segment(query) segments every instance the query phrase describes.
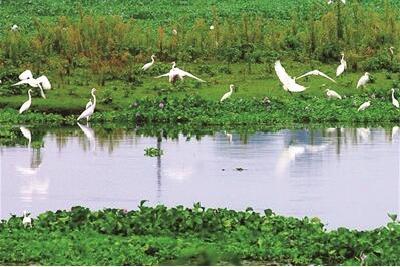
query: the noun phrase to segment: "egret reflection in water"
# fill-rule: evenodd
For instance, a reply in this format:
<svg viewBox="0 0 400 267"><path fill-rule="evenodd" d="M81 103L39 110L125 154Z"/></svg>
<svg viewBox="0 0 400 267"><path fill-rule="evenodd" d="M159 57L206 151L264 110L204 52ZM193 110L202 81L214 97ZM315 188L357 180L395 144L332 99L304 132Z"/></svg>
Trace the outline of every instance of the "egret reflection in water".
<svg viewBox="0 0 400 267"><path fill-rule="evenodd" d="M235 209L244 209L249 206L259 211L270 208L279 214L295 216L318 216L332 228L341 226L365 229L379 226L387 222L387 213L399 210L398 143L390 138L396 135L394 127L382 128L347 128L282 130L270 132L228 131L232 136L232 143L225 131L215 132L209 130L181 132L164 128L150 128L114 129L79 125L75 127L47 129L30 127L35 142L42 142L45 146L33 149L19 146L2 148L2 212L0 216L4 217L10 213L21 214L23 210L30 210L34 215L47 210L67 209L72 206L79 205L95 209L110 207L134 209L140 200L147 199L150 204L182 205L189 206L198 201L209 207L225 207ZM145 148L156 147L164 151L163 155L155 158L143 156ZM96 144L96 154L86 153L91 141ZM245 170L237 171L238 166Z"/></svg>

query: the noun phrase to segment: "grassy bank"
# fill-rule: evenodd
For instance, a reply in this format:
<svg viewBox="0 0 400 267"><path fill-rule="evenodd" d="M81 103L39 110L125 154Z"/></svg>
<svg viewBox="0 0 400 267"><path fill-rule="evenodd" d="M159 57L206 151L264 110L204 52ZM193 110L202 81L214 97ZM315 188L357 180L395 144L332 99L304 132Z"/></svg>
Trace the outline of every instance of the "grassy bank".
<svg viewBox="0 0 400 267"><path fill-rule="evenodd" d="M126 76L122 73L117 77L112 77L102 85L97 76L89 75L82 69L77 70L68 78L62 81L57 79L56 73L50 73L49 77L53 84L54 89L47 92L47 99L40 98L39 90L35 90L30 110L27 114L17 115L17 110L27 98L26 93L27 87L10 87L13 81L5 80L0 86L0 91L5 96L0 99L0 107L4 109L0 113L0 122L4 124L29 123L72 124L77 116L81 113L90 97L90 87L97 87L97 104L93 122L144 123L190 123L198 125L257 124L289 123L370 122L398 122L399 112L391 104L391 88L399 86L400 76L396 73L378 71L373 73L373 82L367 85L367 89L356 89L356 83L363 73L350 71L337 80L337 84L320 77L309 77L299 82L309 89L299 94L290 94L284 91L270 64L255 64L251 66L240 64L227 65L223 63L205 64L185 64L181 67L205 79L208 83L200 83L188 79L175 85L170 85L166 79L153 79L157 75L168 71L171 65L159 63L148 73L139 73L140 65L136 65L134 69L137 73L132 76ZM286 62L285 67L291 75L298 76L309 70L317 68L333 77L336 65L327 65L312 61L305 64ZM345 99L339 100L327 100L325 92L326 87L337 91ZM228 91L228 87L232 82L237 88L230 99L222 103L218 103L221 96ZM358 106L370 99L373 106L363 112L357 112ZM264 101L265 97L269 97L270 103ZM13 79L19 75L15 72ZM398 90L395 97L399 97ZM160 108L161 102L165 106Z"/></svg>
<svg viewBox="0 0 400 267"><path fill-rule="evenodd" d="M207 209L197 204L191 209L180 206L171 209L164 206L148 207L141 204L138 210L128 211L109 209L94 212L80 206L67 211L47 212L39 215L33 222L33 228L24 228L20 217L12 217L0 224L0 263L4 264L103 265L206 264L244 264L347 265L395 265L400 263L399 239L400 235L400 224L392 221L385 227L370 231L358 231L341 228L333 231L325 231L323 225L317 218L306 218L300 219L279 216L266 209L262 215L250 209L243 211L235 211L224 209Z"/></svg>

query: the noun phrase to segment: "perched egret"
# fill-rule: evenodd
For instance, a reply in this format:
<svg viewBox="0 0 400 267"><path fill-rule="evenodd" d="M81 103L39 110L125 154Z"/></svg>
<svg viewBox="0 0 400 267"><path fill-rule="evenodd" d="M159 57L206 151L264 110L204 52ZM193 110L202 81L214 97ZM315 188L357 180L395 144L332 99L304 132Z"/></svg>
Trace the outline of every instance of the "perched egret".
<svg viewBox="0 0 400 267"><path fill-rule="evenodd" d="M24 227L32 227L32 219L30 218L30 214L29 216L25 210L23 213L23 219L22 224L23 222Z"/></svg>
<svg viewBox="0 0 400 267"><path fill-rule="evenodd" d="M294 92L301 92L305 90L307 88L296 83L296 81L288 75L286 71L281 64L281 63L279 60L275 62L275 71L279 79L282 84L285 91Z"/></svg>
<svg viewBox="0 0 400 267"><path fill-rule="evenodd" d="M96 90L95 88L92 88L91 92L93 99L93 104L89 106L89 107L84 110L78 118L77 121L81 120L86 118L87 122L89 121L90 117L94 112L96 104L96 98L95 94Z"/></svg>
<svg viewBox="0 0 400 267"><path fill-rule="evenodd" d="M31 95L32 89L29 89L28 91L28 95L29 97L27 101L23 103L24 104L20 107L19 111L19 114L23 113L23 112L28 110L30 108L32 101Z"/></svg>
<svg viewBox="0 0 400 267"><path fill-rule="evenodd" d="M393 88L391 89L392 93L392 104L397 108L399 108L399 101L395 98L394 93L395 93L395 89Z"/></svg>
<svg viewBox="0 0 400 267"><path fill-rule="evenodd" d="M363 111L369 107L370 107L371 103L372 102L368 101L364 103L358 108L358 111Z"/></svg>
<svg viewBox="0 0 400 267"><path fill-rule="evenodd" d="M11 27L11 31L15 32L16 31L20 28L15 24Z"/></svg>
<svg viewBox="0 0 400 267"><path fill-rule="evenodd" d="M328 0L328 4L331 4L336 1L334 0ZM342 0L340 1L344 4L346 4L346 0ZM340 0L335 0L338 1Z"/></svg>
<svg viewBox="0 0 400 267"><path fill-rule="evenodd" d="M85 107L85 109L87 109L93 104L91 99L90 98Z"/></svg>
<svg viewBox="0 0 400 267"><path fill-rule="evenodd" d="M329 99L333 98L342 99L342 97L336 92L334 90L326 89L325 92L326 90L326 94Z"/></svg>
<svg viewBox="0 0 400 267"><path fill-rule="evenodd" d="M151 62L145 64L142 68L143 71L145 71L151 67L152 67L153 63L154 65L155 59L154 61L155 56L154 53L151 57Z"/></svg>
<svg viewBox="0 0 400 267"><path fill-rule="evenodd" d="M43 75L35 79L34 79L32 74L30 70L26 70L18 76L21 81L14 84L11 86L17 86L23 84L27 84L35 88L39 87L41 91L41 96L46 99L43 89L48 90L52 89L51 88L51 84L47 77Z"/></svg>
<svg viewBox="0 0 400 267"><path fill-rule="evenodd" d="M188 72L182 70L176 67L176 63L174 62L172 62L172 66L171 70L167 73L156 77L154 78L169 77L169 82L173 83L178 79L183 80L183 78L187 76L188 77L195 79L201 82L205 82L205 81L195 76Z"/></svg>
<svg viewBox="0 0 400 267"><path fill-rule="evenodd" d="M231 96L233 92L234 86L232 83L229 87L230 89L230 91L224 94L221 99L220 102L222 102Z"/></svg>
<svg viewBox="0 0 400 267"><path fill-rule="evenodd" d="M22 134L28 141L28 147L30 147L32 137L31 139L31 131L25 127L23 125L22 127L21 125L20 130Z"/></svg>
<svg viewBox="0 0 400 267"><path fill-rule="evenodd" d="M345 59L344 60L344 56L345 56L343 52L341 54L342 57L340 61L341 62L339 66L337 68L336 73L336 77L339 77L347 68L347 63Z"/></svg>
<svg viewBox="0 0 400 267"><path fill-rule="evenodd" d="M389 49L390 52L393 57L394 55L394 49L395 49L392 45Z"/></svg>
<svg viewBox="0 0 400 267"><path fill-rule="evenodd" d="M310 75L321 76L327 79L328 79L333 82L336 83L336 81L327 75L322 72L318 70L315 70L308 72L294 79L296 80Z"/></svg>
<svg viewBox="0 0 400 267"><path fill-rule="evenodd" d="M367 71L359 80L357 84L357 89L361 87L365 87L367 83L368 83L370 79L369 76L370 75Z"/></svg>

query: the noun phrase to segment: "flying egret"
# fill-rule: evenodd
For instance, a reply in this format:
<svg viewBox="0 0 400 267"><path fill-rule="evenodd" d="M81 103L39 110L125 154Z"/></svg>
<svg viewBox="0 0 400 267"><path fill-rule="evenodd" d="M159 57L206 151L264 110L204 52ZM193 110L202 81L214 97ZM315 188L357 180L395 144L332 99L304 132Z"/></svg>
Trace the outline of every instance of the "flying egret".
<svg viewBox="0 0 400 267"><path fill-rule="evenodd" d="M307 88L296 83L296 81L288 75L286 71L281 64L281 63L279 60L275 62L275 71L279 79L282 84L285 91L294 92L301 92L305 90Z"/></svg>
<svg viewBox="0 0 400 267"><path fill-rule="evenodd" d="M91 99L90 98L85 107L85 109L87 109L93 104Z"/></svg>
<svg viewBox="0 0 400 267"><path fill-rule="evenodd" d="M155 56L154 53L151 57L151 62L145 64L142 68L143 71L145 71L151 67L154 63L156 61L154 60Z"/></svg>
<svg viewBox="0 0 400 267"><path fill-rule="evenodd" d="M359 80L357 84L357 89L361 87L361 86L365 88L366 84L368 83L370 79L369 76L370 75L367 71Z"/></svg>
<svg viewBox="0 0 400 267"><path fill-rule="evenodd" d="M334 90L326 89L325 92L326 90L326 94L329 99L333 98L342 99L342 97L336 92Z"/></svg>
<svg viewBox="0 0 400 267"><path fill-rule="evenodd" d="M337 68L336 73L336 77L339 77L347 68L347 63L345 59L344 60L344 56L345 56L343 52L341 54L342 57L340 61L341 62L339 66Z"/></svg>
<svg viewBox="0 0 400 267"><path fill-rule="evenodd" d="M20 130L22 134L28 141L28 147L30 147L32 137L31 139L31 131L25 127L23 125L22 127L21 125Z"/></svg>
<svg viewBox="0 0 400 267"><path fill-rule="evenodd" d="M30 70L26 70L19 75L19 78L21 81L14 84L11 86L16 86L24 84L27 84L35 88L39 87L41 91L41 96L46 99L43 89L48 90L52 89L51 88L51 84L47 77L43 75L35 79L34 79L31 71Z"/></svg>
<svg viewBox="0 0 400 267"><path fill-rule="evenodd" d="M154 78L169 77L169 82L173 83L178 79L183 80L183 78L187 76L188 77L195 79L201 82L205 82L205 81L195 76L188 72L182 70L176 67L176 63L174 62L172 62L172 66L171 70L167 73L156 77Z"/></svg>
<svg viewBox="0 0 400 267"><path fill-rule="evenodd" d="M86 118L87 122L89 121L90 117L94 112L96 104L96 98L95 94L96 90L95 88L92 88L91 92L93 99L93 104L91 105L81 113L81 114L77 119L77 121L81 120Z"/></svg>
<svg viewBox="0 0 400 267"><path fill-rule="evenodd" d="M24 104L20 107L19 111L19 114L21 114L25 111L26 111L30 108L32 101L31 95L32 89L29 89L28 91L28 95L29 97L27 101L23 103Z"/></svg>
<svg viewBox="0 0 400 267"><path fill-rule="evenodd" d="M368 101L364 103L358 108L358 111L363 111L369 107L370 107L371 103L372 102Z"/></svg>
<svg viewBox="0 0 400 267"><path fill-rule="evenodd" d="M24 227L32 227L32 218L31 220L30 215L28 215L26 211L23 211L23 219L22 224L23 222Z"/></svg>
<svg viewBox="0 0 400 267"><path fill-rule="evenodd" d="M327 75L322 72L318 70L315 70L308 72L294 79L296 80L310 75L321 76L327 79L328 79L333 82L336 83L336 81Z"/></svg>
<svg viewBox="0 0 400 267"><path fill-rule="evenodd" d="M394 93L395 93L395 89L393 88L391 89L392 93L392 104L397 108L399 108L399 101L395 98Z"/></svg>
<svg viewBox="0 0 400 267"><path fill-rule="evenodd" d="M224 94L221 99L220 102L222 102L231 96L233 92L234 86L232 83L229 87L230 89L230 91Z"/></svg>
<svg viewBox="0 0 400 267"><path fill-rule="evenodd" d="M16 31L17 31L19 27L15 24L11 27L11 31L15 32Z"/></svg>

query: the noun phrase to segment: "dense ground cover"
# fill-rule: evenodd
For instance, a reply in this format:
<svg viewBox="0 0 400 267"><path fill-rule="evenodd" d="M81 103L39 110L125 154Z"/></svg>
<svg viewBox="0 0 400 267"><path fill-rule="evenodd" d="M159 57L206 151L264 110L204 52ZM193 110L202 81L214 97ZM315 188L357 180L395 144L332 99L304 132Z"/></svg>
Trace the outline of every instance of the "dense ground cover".
<svg viewBox="0 0 400 267"><path fill-rule="evenodd" d="M392 221L385 227L370 231L358 231L341 228L331 231L325 231L323 225L317 218L306 218L300 219L279 216L266 209L262 215L249 208L245 211L236 211L225 209L207 209L198 204L191 208L177 207L168 209L164 206L148 207L141 204L138 210L128 211L113 209L94 211L77 206L68 211L47 212L39 215L33 222L33 228L24 228L20 217L12 217L0 224L0 263L5 264L41 264L60 265L64 264L83 265L111 265L200 264L289 264L306 265L314 264L335 265L347 264L356 265L364 264L371 265L397 265L400 261L400 249L399 245L400 231L400 223Z"/></svg>

